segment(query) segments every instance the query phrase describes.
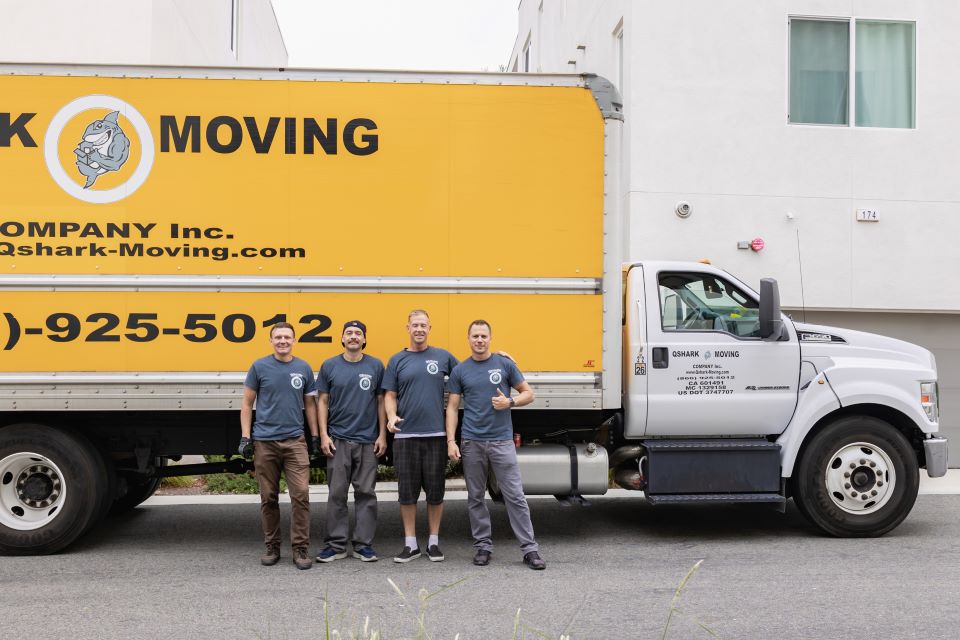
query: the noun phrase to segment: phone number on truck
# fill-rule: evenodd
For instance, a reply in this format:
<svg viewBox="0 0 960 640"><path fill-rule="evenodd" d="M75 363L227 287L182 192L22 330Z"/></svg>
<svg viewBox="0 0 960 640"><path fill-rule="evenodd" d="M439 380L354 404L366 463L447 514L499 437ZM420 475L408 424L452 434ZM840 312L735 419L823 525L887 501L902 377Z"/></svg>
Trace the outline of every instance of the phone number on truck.
<svg viewBox="0 0 960 640"><path fill-rule="evenodd" d="M66 312L51 313L35 325L25 326L12 312L2 312L9 332L2 350L11 351L27 336L40 336L54 342L119 342L123 340L136 343L152 342L163 336L178 337L189 342L202 343L213 341L220 337L229 342L242 343L254 340L258 327L267 328L281 322L288 322L286 314L277 314L261 321L246 313L231 313L220 318L213 313L187 313L182 322L159 324L157 313L130 313L124 316L106 312L98 312L84 316ZM301 316L297 322L306 327L298 341L302 343L331 343L332 337L324 334L332 325L331 317L322 314L312 313Z"/></svg>

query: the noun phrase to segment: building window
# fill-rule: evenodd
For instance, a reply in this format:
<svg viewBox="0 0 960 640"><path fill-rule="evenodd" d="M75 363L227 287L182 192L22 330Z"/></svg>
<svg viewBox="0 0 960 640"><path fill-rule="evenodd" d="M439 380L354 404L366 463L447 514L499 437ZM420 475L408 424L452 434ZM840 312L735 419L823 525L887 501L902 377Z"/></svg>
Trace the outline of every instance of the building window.
<svg viewBox="0 0 960 640"><path fill-rule="evenodd" d="M618 89L622 95L624 91L624 45L623 20L621 19L613 32L615 54L614 52L614 61L616 66L615 70L614 79L617 84Z"/></svg>
<svg viewBox="0 0 960 640"><path fill-rule="evenodd" d="M531 52L532 44L529 35L526 42L524 45L521 56L522 64L522 72L530 72L531 68Z"/></svg>
<svg viewBox="0 0 960 640"><path fill-rule="evenodd" d="M856 125L868 127L913 128L915 124L915 25L911 23L865 21L856 22L855 85Z"/></svg>
<svg viewBox="0 0 960 640"><path fill-rule="evenodd" d="M848 125L852 107L856 126L868 127L913 128L915 124L915 23L897 22L795 19L790 20L790 73L789 122L805 124ZM851 101L850 71L854 67L854 95ZM855 26L855 44L851 49L851 25Z"/></svg>

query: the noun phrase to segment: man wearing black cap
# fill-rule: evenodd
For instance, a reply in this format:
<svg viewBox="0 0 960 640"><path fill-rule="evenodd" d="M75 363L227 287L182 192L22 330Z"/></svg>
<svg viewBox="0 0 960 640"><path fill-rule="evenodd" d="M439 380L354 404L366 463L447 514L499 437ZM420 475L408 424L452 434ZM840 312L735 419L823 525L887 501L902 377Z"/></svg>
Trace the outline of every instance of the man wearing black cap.
<svg viewBox="0 0 960 640"><path fill-rule="evenodd" d="M377 459L386 452L386 422L381 385L384 369L381 361L363 353L366 343L366 325L358 320L352 320L344 324L342 339L344 352L325 361L322 365L316 379L321 450L328 458L327 474L329 489L325 546L316 557L317 562L327 563L347 557L347 545L352 542L352 556L364 562L377 561L377 556L372 546L377 520L377 499L375 491ZM354 491L356 525L350 541L347 500L348 490L352 482Z"/></svg>

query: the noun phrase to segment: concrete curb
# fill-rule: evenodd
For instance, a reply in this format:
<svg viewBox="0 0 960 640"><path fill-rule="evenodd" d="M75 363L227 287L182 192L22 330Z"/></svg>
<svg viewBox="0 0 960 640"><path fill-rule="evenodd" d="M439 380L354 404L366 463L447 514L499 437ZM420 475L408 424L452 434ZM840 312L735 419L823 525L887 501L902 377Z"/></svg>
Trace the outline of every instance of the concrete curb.
<svg viewBox="0 0 960 640"><path fill-rule="evenodd" d="M222 495L196 494L185 495L153 496L142 504L147 506L184 505L195 504L259 504L259 495ZM960 495L960 469L950 469L943 478L929 478L921 471L919 495ZM467 496L465 482L461 479L452 479L447 481L447 490L445 499L451 501L466 500ZM377 486L378 499L385 502L397 500L397 482L380 482ZM602 496L595 496L599 499L607 499L642 498L642 493L618 488L609 490ZM310 485L310 497L312 502L323 503L327 501L328 490L326 485ZM553 500L553 496L528 496L530 500L547 499ZM289 496L285 494L280 496L280 503L289 503Z"/></svg>

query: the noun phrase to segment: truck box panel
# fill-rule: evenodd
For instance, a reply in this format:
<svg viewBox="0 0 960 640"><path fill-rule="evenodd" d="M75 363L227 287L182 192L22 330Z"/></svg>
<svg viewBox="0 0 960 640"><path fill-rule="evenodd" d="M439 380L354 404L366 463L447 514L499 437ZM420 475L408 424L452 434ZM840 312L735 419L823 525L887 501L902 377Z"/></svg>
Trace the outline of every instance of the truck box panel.
<svg viewBox="0 0 960 640"><path fill-rule="evenodd" d="M26 76L0 76L0 94L13 122L23 114L32 114L22 128L37 146L27 146L25 136L15 136L0 155L5 190L0 211L0 273L340 275L598 277L602 274L603 122L590 90L574 87L146 78ZM106 117L112 107L101 96L124 102L117 122L129 140L129 155L118 170L105 172L86 190L77 165L78 146L87 125ZM139 243L162 250L190 246L178 255L149 256L125 245ZM78 198L114 190L121 196L116 202L93 204ZM190 257L193 247L222 248L228 258ZM148 155L154 160L140 187L133 189L132 177ZM70 195L52 177L63 175L78 195ZM124 235L108 234L109 224L118 225ZM54 115L77 111L61 123ZM57 151L46 158L48 141ZM55 249L49 256L37 244Z"/></svg>
<svg viewBox="0 0 960 640"><path fill-rule="evenodd" d="M359 317L368 326L368 352L385 360L410 342L404 326L410 309L421 308L429 311L433 327L430 343L447 349L460 359L469 356L466 334L468 323L481 317L492 324L495 348L507 350L525 371L599 372L601 368L601 296L595 295L476 293L253 292L207 291L7 291L0 306L0 372L122 371L246 371L253 359L269 353L268 332L263 323L282 313L296 328L301 342L295 352L317 369L323 360L342 351L339 340L343 322ZM131 314L156 314L156 319L141 317L140 322L157 328L139 327ZM204 337L209 333L213 339L201 342L186 340L185 335ZM151 339L139 342L133 338L153 335ZM192 315L194 328L187 327Z"/></svg>

